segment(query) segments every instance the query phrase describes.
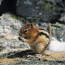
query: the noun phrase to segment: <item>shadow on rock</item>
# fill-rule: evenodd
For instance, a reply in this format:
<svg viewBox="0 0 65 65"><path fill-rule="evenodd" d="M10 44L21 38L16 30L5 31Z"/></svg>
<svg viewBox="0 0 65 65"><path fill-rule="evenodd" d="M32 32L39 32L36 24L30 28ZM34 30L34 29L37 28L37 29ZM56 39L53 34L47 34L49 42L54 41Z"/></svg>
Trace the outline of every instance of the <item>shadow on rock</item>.
<svg viewBox="0 0 65 65"><path fill-rule="evenodd" d="M7 58L14 58L19 57L20 58L27 55L35 55L37 53L34 53L30 50L25 50L27 51L23 51L16 53L13 55L8 56Z"/></svg>

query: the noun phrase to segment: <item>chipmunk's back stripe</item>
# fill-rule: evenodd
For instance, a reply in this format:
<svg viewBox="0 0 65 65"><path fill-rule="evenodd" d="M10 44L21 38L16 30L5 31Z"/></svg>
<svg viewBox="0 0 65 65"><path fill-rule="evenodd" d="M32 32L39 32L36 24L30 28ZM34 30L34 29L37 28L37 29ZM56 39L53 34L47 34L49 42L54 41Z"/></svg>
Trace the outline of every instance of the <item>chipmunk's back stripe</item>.
<svg viewBox="0 0 65 65"><path fill-rule="evenodd" d="M42 35L47 36L45 37L49 39L50 42L50 39L49 35L46 31L44 32L45 31L40 31L38 34L38 36L37 34L34 40L35 43L35 41L38 37Z"/></svg>
<svg viewBox="0 0 65 65"><path fill-rule="evenodd" d="M47 33L40 32L39 35L44 35L48 38L50 38L49 35L45 34Z"/></svg>
<svg viewBox="0 0 65 65"><path fill-rule="evenodd" d="M40 35L44 35L48 38L50 38L49 35L49 33L44 29L40 29L39 32Z"/></svg>
<svg viewBox="0 0 65 65"><path fill-rule="evenodd" d="M43 30L47 32L47 30L40 28L38 29Z"/></svg>

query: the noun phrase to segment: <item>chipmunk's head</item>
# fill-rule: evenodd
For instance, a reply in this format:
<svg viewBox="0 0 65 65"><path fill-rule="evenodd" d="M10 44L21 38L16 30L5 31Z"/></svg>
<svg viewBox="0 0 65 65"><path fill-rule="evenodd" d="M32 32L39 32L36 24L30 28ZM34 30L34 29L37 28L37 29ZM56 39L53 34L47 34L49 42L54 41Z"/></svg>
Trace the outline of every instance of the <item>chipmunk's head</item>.
<svg viewBox="0 0 65 65"><path fill-rule="evenodd" d="M30 40L36 36L39 31L38 30L34 25L30 23L26 23L23 27L22 26L19 32L19 40L25 41L25 39L28 40ZM23 40L23 38L24 38L24 39Z"/></svg>

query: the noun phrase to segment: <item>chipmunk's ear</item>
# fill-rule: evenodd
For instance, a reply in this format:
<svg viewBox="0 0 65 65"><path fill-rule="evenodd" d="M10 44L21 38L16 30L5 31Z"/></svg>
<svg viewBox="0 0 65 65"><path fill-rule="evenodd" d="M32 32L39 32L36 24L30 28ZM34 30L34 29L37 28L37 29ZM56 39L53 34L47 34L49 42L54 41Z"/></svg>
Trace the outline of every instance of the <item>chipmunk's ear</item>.
<svg viewBox="0 0 65 65"><path fill-rule="evenodd" d="M36 27L32 24L31 23L31 28L35 28Z"/></svg>
<svg viewBox="0 0 65 65"><path fill-rule="evenodd" d="M33 28L33 24L31 24L31 28Z"/></svg>

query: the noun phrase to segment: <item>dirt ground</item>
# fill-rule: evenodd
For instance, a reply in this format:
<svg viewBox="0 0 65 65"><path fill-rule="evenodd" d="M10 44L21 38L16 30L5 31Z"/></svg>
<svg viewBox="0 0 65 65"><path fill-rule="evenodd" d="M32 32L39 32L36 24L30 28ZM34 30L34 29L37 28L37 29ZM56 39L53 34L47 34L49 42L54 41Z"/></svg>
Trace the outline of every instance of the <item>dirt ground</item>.
<svg viewBox="0 0 65 65"><path fill-rule="evenodd" d="M33 62L33 65L36 64L41 64L45 65L46 64L50 65L51 62L53 65L57 65L55 64L59 65L59 63L63 63L61 64L64 65L65 63L65 52L56 52L56 53L51 51L47 51L49 50L45 51L45 53L42 57L39 53L39 55L35 54L30 55L32 54L27 54L32 51L28 50L25 50L27 51L21 51L14 54L12 52L12 55L6 56L0 58L0 65L10 65L8 64L12 65L16 65L17 64L18 65L23 64L27 65L28 64L32 64Z"/></svg>

